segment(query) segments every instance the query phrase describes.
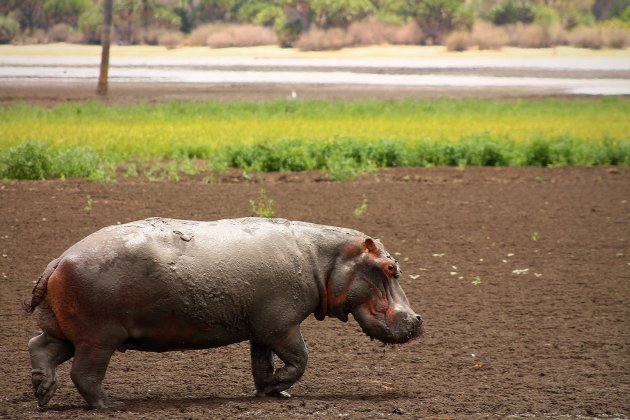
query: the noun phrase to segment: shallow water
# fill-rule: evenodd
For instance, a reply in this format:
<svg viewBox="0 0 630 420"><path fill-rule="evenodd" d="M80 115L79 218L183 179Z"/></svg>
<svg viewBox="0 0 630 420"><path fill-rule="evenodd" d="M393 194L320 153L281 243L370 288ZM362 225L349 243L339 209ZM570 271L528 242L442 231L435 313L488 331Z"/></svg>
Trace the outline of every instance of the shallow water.
<svg viewBox="0 0 630 420"><path fill-rule="evenodd" d="M109 80L120 82L149 82L264 85L363 85L399 88L411 87L481 89L533 89L552 93L586 95L630 95L630 57L542 57L508 58L485 57L465 58L459 57L403 59L334 59L318 58L314 59L294 58L283 59L251 58L112 58ZM97 81L99 59L95 57L12 57L0 57L0 82L25 81Z"/></svg>

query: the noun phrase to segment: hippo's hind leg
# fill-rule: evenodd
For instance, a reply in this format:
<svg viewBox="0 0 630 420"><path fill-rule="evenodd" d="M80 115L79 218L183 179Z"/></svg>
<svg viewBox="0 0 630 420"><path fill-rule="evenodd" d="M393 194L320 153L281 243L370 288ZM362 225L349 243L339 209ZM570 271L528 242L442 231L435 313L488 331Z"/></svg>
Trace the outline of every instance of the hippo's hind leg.
<svg viewBox="0 0 630 420"><path fill-rule="evenodd" d="M34 392L40 407L46 405L52 397L59 386L57 374L57 366L71 358L74 352L74 347L70 342L58 339L45 332L29 340L28 346L32 367L32 383Z"/></svg>
<svg viewBox="0 0 630 420"><path fill-rule="evenodd" d="M109 400L105 393L102 382L104 378L111 357L116 349L105 346L100 346L93 343L83 343L76 345L74 357L70 374L72 380L79 392L91 408L104 408L120 404Z"/></svg>

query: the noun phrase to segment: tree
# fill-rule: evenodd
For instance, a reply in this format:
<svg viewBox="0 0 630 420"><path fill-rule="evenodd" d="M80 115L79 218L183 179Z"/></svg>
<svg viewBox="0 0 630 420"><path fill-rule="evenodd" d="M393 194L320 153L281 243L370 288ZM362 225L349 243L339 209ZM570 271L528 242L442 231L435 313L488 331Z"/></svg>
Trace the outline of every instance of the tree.
<svg viewBox="0 0 630 420"><path fill-rule="evenodd" d="M89 0L46 0L43 7L44 14L48 28L51 27L58 23L64 23L69 25L72 27L77 27L78 21L80 16L89 6Z"/></svg>
<svg viewBox="0 0 630 420"><path fill-rule="evenodd" d="M471 26L473 18L469 10L465 8L464 0L407 0L407 5L408 13L413 16L424 33L427 43L440 43L444 37L454 29L460 27Z"/></svg>
<svg viewBox="0 0 630 420"><path fill-rule="evenodd" d="M103 24L101 40L102 47L102 51L99 78L97 88L97 94L102 95L107 95L108 89L109 51L110 53L111 34L112 26L113 0L104 0L103 12Z"/></svg>
<svg viewBox="0 0 630 420"><path fill-rule="evenodd" d="M26 27L31 34L34 28L43 26L43 0L21 0L16 2L16 6L19 13L19 20L22 27Z"/></svg>
<svg viewBox="0 0 630 420"><path fill-rule="evenodd" d="M322 28L338 27L345 28L354 22L360 21L371 15L375 12L374 4L369 0L312 0L311 5L313 13L313 20L316 25Z"/></svg>

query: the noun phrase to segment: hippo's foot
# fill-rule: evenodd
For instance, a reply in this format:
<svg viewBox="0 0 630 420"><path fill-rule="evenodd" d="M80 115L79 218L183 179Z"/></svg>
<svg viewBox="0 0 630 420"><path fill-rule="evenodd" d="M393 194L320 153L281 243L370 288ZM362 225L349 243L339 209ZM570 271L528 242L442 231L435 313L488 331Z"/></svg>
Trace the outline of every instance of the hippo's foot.
<svg viewBox="0 0 630 420"><path fill-rule="evenodd" d="M100 401L94 405L90 404L89 409L108 410L114 410L123 408L126 405L121 401L108 400L106 401Z"/></svg>
<svg viewBox="0 0 630 420"><path fill-rule="evenodd" d="M284 391L276 391L266 392L259 390L257 390L256 395L256 397L266 397L283 399L290 398L291 396L288 392Z"/></svg>
<svg viewBox="0 0 630 420"><path fill-rule="evenodd" d="M59 384L56 373L53 371L47 373L39 369L32 369L32 383L34 392L38 402L38 406L41 408L45 406L50 400L58 388Z"/></svg>
<svg viewBox="0 0 630 420"><path fill-rule="evenodd" d="M38 402L39 407L45 406L50 400L55 393L59 386L56 370L57 366L67 360L72 356L74 350L72 345L68 342L57 339L44 332L30 340L28 345L32 366L32 382L33 390Z"/></svg>

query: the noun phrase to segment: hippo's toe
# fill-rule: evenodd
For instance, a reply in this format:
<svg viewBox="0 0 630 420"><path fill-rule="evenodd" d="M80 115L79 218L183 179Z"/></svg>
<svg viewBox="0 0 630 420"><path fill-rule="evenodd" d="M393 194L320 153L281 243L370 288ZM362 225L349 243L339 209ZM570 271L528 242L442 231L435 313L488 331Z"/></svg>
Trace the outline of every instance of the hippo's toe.
<svg viewBox="0 0 630 420"><path fill-rule="evenodd" d="M290 398L291 396L288 392L284 391L273 391L269 392L257 391L255 395L258 397L280 398Z"/></svg>

